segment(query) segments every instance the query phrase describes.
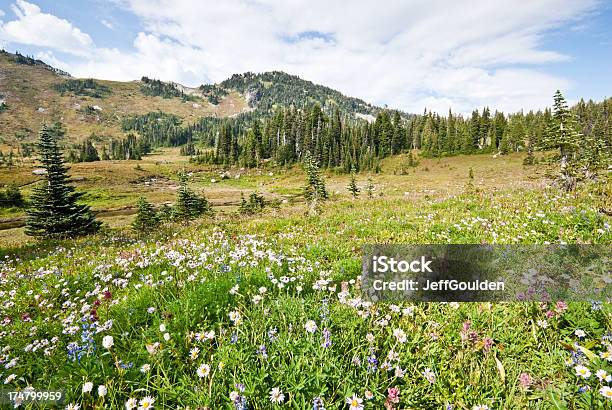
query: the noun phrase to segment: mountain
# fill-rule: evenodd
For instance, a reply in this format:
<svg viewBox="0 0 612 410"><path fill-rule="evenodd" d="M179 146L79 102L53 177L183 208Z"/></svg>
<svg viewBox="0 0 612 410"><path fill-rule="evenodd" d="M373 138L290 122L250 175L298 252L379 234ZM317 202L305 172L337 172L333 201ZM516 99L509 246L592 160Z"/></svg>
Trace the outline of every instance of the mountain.
<svg viewBox="0 0 612 410"><path fill-rule="evenodd" d="M296 76L277 71L258 74L251 73L237 74L218 84L208 84L193 88L170 82L164 82L146 77L136 81L126 82L73 78L69 74L31 57L0 51L0 150L6 151L34 141L42 124L60 120L64 125L71 143L81 141L94 134L103 139L124 136L122 122L131 117L159 111L173 115L185 124L195 123L204 117L233 117L242 113L264 114L279 106L292 106L300 108L317 101L325 111L337 106L344 112L363 118L372 119L381 108L373 106L360 99L345 96L336 90L304 80Z"/></svg>

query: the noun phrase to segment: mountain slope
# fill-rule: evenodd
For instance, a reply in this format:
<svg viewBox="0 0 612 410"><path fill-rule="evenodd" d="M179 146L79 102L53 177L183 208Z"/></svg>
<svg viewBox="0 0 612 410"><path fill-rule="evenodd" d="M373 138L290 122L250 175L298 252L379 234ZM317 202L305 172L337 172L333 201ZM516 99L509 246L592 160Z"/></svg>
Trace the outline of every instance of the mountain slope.
<svg viewBox="0 0 612 410"><path fill-rule="evenodd" d="M216 106L203 99L164 98L160 96L146 95L141 90L141 81L125 82L94 80L95 85L109 90L97 98L86 88L81 88L75 92L61 85L73 82L84 83L43 63L32 60L17 59L15 54L3 52L0 55L0 99L7 105L0 112L0 147L6 151L9 147L16 148L23 142L30 142L34 140L41 125L46 122L60 120L65 124L70 140L79 141L93 133L111 137L123 135L121 128L121 119L131 115L139 115L158 110L177 115L186 122L193 122L203 116L217 116L222 117L235 115L248 109L245 98L235 92L228 93Z"/></svg>
<svg viewBox="0 0 612 410"><path fill-rule="evenodd" d="M251 111L264 115L275 107L292 105L299 108L317 102L326 110L335 107L361 118L372 118L381 108L373 106L360 99L345 96L336 90L278 71L256 74L251 73L237 74L218 84L203 85L198 88L189 88L173 82L164 82L144 77L140 81L125 82L98 80L79 80L38 60L2 51L0 55L0 106L3 100L5 104L0 111L0 149L6 151L35 140L41 124L61 120L65 126L70 141L76 142L85 139L93 133L103 138L122 137L121 121L130 116L159 111L178 116L185 123L193 123L203 117L228 117Z"/></svg>

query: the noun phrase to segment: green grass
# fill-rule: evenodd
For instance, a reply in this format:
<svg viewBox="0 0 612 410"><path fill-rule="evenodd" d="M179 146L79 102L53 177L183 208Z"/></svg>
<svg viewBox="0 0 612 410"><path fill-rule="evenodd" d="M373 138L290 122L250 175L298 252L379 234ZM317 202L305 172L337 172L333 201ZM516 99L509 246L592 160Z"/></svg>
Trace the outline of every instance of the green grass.
<svg viewBox="0 0 612 410"><path fill-rule="evenodd" d="M392 175L393 160L384 166L385 173L373 176L377 196L352 200L346 192L347 175L326 175L331 197L316 216L307 216L304 203L286 204L247 218L230 211L183 226L169 224L149 238L138 238L127 226L130 217L117 217L115 226L96 236L57 242L7 241L0 253L0 317L6 318L0 330L1 356L0 383L7 381L5 388L64 388L68 401L86 408L123 408L127 398L155 397L155 408L234 408L229 396L247 399L249 409L311 408L314 397L322 398L327 409L347 409L346 398L356 394L368 409L383 409L389 388L400 388L398 408L417 409L443 408L468 409L483 403L494 409L583 409L611 406L599 393L603 385L594 374L599 369L612 373L612 364L599 355L612 349L604 337L612 328L612 308L609 303L596 310L588 303L570 303L568 308L550 303L432 303L370 304L360 302L361 246L374 243L612 243L611 218L600 212L610 181L583 187L569 195L544 185L543 169L524 169L516 156L498 162L486 156L426 161L407 176ZM303 178L300 170L294 169L272 175L251 173L204 187L208 196L219 201L259 185L267 193L297 194ZM97 207L116 207L139 192L92 186L84 200ZM107 175L99 167L96 174L128 188L131 164ZM213 171L201 168L191 184L200 190ZM280 388L285 395L283 405L272 405L268 395L273 388ZM475 169L475 191L466 192L467 166ZM587 379L577 378L575 367L582 362L593 374ZM73 341L83 348L79 360L68 354ZM83 339L92 323L106 328ZM199 377L196 369L205 364L211 368L207 376ZM102 337L114 337L114 347L103 348ZM84 382L94 383L94 393L82 393ZM316 322L316 331L309 333L304 327L309 320ZM103 383L109 391L101 398L95 389ZM436 376L432 383L423 375L427 368ZM197 336L213 331L214 338L199 340ZM174 163L144 166L172 169ZM405 341L396 337L399 328L406 336ZM367 176L358 174L358 183L362 185ZM151 366L148 372L139 371L143 365ZM147 195L163 195L153 189Z"/></svg>

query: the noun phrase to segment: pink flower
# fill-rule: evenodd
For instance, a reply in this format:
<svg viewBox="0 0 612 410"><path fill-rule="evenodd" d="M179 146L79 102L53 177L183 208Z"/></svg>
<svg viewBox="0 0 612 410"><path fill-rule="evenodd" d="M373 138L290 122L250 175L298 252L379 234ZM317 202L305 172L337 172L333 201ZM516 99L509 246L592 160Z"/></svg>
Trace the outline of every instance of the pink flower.
<svg viewBox="0 0 612 410"><path fill-rule="evenodd" d="M520 386L525 389L529 388L533 381L532 381L531 377L526 373L524 372L520 374L519 379Z"/></svg>
<svg viewBox="0 0 612 410"><path fill-rule="evenodd" d="M567 303L566 303L562 301L558 301L556 304L556 308L559 313L562 313L567 310L568 306Z"/></svg>
<svg viewBox="0 0 612 410"><path fill-rule="evenodd" d="M393 403L399 403L399 397L400 391L399 387L391 387L393 388L388 388L388 400Z"/></svg>

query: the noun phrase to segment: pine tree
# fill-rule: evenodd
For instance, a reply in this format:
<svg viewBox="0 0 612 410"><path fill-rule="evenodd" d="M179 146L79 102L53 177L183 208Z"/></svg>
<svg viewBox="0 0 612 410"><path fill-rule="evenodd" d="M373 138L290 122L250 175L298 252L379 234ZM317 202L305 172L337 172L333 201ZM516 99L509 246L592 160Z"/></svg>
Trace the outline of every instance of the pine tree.
<svg viewBox="0 0 612 410"><path fill-rule="evenodd" d="M72 237L96 232L101 224L96 220L88 205L76 204L82 194L76 192L74 187L69 184L68 169L65 165L62 153L58 145L58 141L64 134L59 123L51 128L45 125L41 128L38 146L42 164L47 172L46 181L35 188L32 192L26 227L26 234L32 236L53 237Z"/></svg>
<svg viewBox="0 0 612 410"><path fill-rule="evenodd" d="M561 92L558 89L554 96L554 103L552 120L548 130L546 138L542 141L542 149L559 149L560 157L560 171L562 185L566 191L574 190L576 183L576 154L578 150L578 143L581 136L576 130L574 117L568 108L566 101Z"/></svg>
<svg viewBox="0 0 612 410"><path fill-rule="evenodd" d="M11 207L22 208L26 206L26 202L21 192L16 184L13 183L8 186L4 192L0 192L0 208L9 208Z"/></svg>
<svg viewBox="0 0 612 410"><path fill-rule="evenodd" d="M137 204L137 213L135 218L132 223L132 227L135 231L143 233L148 233L156 229L160 225L161 221L159 216L155 211L153 207L144 197L139 197Z"/></svg>
<svg viewBox="0 0 612 410"><path fill-rule="evenodd" d="M323 178L320 174L317 162L312 157L308 150L304 156L304 167L307 179L304 189L304 196L309 205L309 214L317 214L318 202L328 198L328 195Z"/></svg>
<svg viewBox="0 0 612 410"><path fill-rule="evenodd" d="M359 196L360 190L356 183L355 173L355 169L354 166L351 170L351 177L350 182L347 188L353 197L353 198L357 198Z"/></svg>
<svg viewBox="0 0 612 410"><path fill-rule="evenodd" d="M212 207L206 198L198 195L189 189L187 185L188 177L184 172L179 174L180 185L177 194L177 198L174 211L176 219L186 222L197 218L204 215L212 215Z"/></svg>
<svg viewBox="0 0 612 410"><path fill-rule="evenodd" d="M366 191L369 198L373 198L374 194L375 186L374 188L373 182L371 177L368 177L368 179L366 187Z"/></svg>
<svg viewBox="0 0 612 410"><path fill-rule="evenodd" d="M535 163L535 158L533 152L533 144L534 146L532 134L529 134L527 142L527 155L523 161L523 165L534 165Z"/></svg>

